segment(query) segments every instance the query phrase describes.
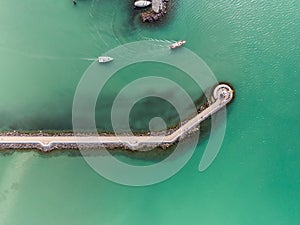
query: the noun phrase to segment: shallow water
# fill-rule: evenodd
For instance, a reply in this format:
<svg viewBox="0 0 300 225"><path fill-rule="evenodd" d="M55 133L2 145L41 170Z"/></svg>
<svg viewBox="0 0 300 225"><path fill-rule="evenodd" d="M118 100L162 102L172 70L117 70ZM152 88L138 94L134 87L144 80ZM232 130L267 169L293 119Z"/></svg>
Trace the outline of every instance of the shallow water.
<svg viewBox="0 0 300 225"><path fill-rule="evenodd" d="M194 0L182 1L173 0L165 23L156 27L141 25L127 1L78 0L78 5L74 8L71 1L40 1L32 0L19 2L2 0L0 4L0 100L0 126L2 130L70 129L72 102L76 87L82 75L94 58L118 45L140 40L170 41L184 38L188 41L186 46L206 61L219 81L231 82L236 91L236 99L227 109L227 128L225 138L219 154L209 169L202 173L198 172L198 165L208 140L208 134L202 137L192 158L180 172L165 182L147 187L136 188L119 185L106 180L94 172L80 156L72 157L68 154L43 155L33 152L8 154L0 156L0 224L10 225L57 224L187 224L298 224L300 204L300 178L299 103L300 42L299 38L300 2L295 0L285 2L277 0L271 1L198 1ZM188 87L193 99L197 98L197 88L184 79L184 73L168 66L153 67L150 62L125 68L118 72L117 76L107 87L107 107L114 95L122 86L136 77L155 74L167 76L171 74ZM131 125L140 130L157 111L146 111L143 106L132 113L138 119ZM170 106L163 104L158 108L167 113L165 118L176 119ZM120 157L137 164L144 160L121 156ZM100 127L109 129L110 123L99 123ZM98 109L99 117L109 115ZM138 115L143 115L144 121Z"/></svg>

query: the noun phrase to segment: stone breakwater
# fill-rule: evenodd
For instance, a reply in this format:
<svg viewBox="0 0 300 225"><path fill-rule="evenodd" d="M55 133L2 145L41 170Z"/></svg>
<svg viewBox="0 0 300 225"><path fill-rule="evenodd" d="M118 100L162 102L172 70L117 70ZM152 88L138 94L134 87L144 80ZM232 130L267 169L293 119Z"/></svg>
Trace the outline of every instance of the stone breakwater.
<svg viewBox="0 0 300 225"><path fill-rule="evenodd" d="M168 2L168 0L162 0L159 12L155 12L152 8L146 11L141 13L141 18L142 22L155 22L159 20L166 14L167 14Z"/></svg>
<svg viewBox="0 0 300 225"><path fill-rule="evenodd" d="M47 133L42 131L35 133L21 133L16 131L5 133L0 134L0 149L38 149L44 152L48 152L55 149L99 149L103 148L112 149L120 148L135 151L149 151L155 148L160 148L165 149L175 144L179 141L192 135L199 130L199 124L231 102L234 96L233 91L229 85L225 84L219 84L213 89L213 93L204 105L202 105L197 113L186 120L180 123L174 128L159 132L153 133L142 133L131 135L123 134L118 136L114 136L108 133L93 134L85 133L86 134L78 133Z"/></svg>
<svg viewBox="0 0 300 225"><path fill-rule="evenodd" d="M42 152L49 152L55 150L67 150L90 149L100 150L104 148L110 150L117 149L121 149L135 151L139 151L143 152L150 151L154 148L166 149L175 144L176 143L157 143L140 145L137 149L127 144L122 142L116 143L87 143L83 144L77 143L55 143L48 146L43 146L39 143L0 143L0 150L32 150L36 149ZM49 133L45 132L33 133L24 133L16 131L11 132L6 132L0 133L0 139L1 141L1 136L6 137L42 137L72 137L75 135L69 132L65 133ZM179 124L177 127L168 129L168 130L161 132L151 133L156 136L163 135L169 135L179 128ZM180 139L185 139L191 136L199 130L201 126L197 126L189 131L185 134L180 137ZM143 137L150 137L150 132L140 134L135 134ZM112 134L108 133L99 133L99 136L103 136L112 137ZM82 137L89 137L88 133L83 134L76 134L77 136ZM203 105L201 109L205 109ZM185 121L180 124L187 123Z"/></svg>

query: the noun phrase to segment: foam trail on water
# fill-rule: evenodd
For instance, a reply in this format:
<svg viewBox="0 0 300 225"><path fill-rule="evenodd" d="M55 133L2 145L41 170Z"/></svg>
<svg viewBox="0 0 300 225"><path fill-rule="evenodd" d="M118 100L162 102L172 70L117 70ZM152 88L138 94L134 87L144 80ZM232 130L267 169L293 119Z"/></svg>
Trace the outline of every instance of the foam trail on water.
<svg viewBox="0 0 300 225"><path fill-rule="evenodd" d="M97 60L97 58L79 58L82 60L93 61Z"/></svg>

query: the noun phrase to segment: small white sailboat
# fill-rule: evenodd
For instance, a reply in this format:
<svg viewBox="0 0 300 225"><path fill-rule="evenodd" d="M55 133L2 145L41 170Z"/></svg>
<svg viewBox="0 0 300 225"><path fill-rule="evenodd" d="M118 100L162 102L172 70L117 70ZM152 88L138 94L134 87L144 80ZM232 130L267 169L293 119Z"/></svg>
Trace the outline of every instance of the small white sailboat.
<svg viewBox="0 0 300 225"><path fill-rule="evenodd" d="M113 58L108 56L101 56L99 57L98 58L98 62L101 63L105 63L109 62L113 60Z"/></svg>
<svg viewBox="0 0 300 225"><path fill-rule="evenodd" d="M146 7L152 4L150 1L139 0L135 2L134 5L134 6L139 7Z"/></svg>

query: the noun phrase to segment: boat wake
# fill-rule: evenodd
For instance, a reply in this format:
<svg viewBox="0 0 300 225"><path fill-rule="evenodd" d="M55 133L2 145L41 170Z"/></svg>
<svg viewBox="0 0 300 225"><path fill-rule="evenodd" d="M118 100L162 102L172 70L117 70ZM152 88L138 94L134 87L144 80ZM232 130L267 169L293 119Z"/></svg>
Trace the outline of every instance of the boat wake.
<svg viewBox="0 0 300 225"><path fill-rule="evenodd" d="M90 61L94 61L98 59L96 58L79 58L82 60Z"/></svg>

